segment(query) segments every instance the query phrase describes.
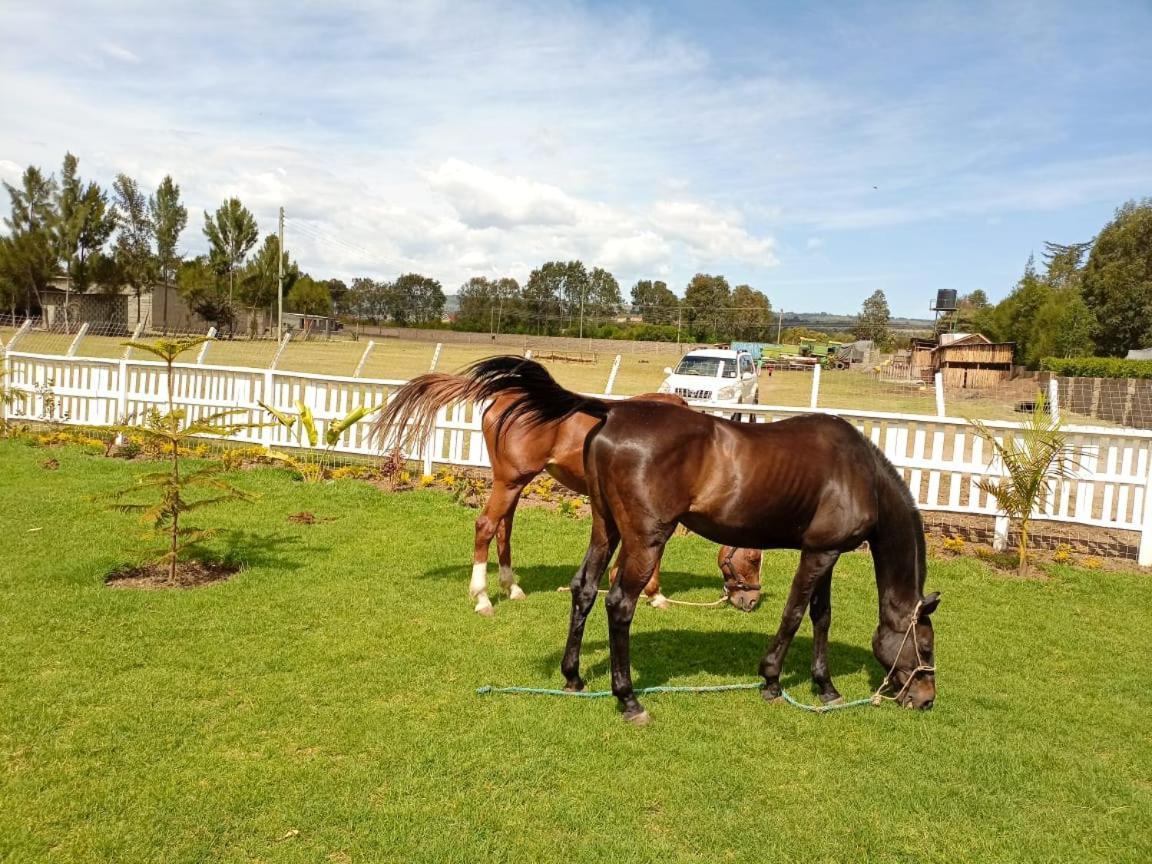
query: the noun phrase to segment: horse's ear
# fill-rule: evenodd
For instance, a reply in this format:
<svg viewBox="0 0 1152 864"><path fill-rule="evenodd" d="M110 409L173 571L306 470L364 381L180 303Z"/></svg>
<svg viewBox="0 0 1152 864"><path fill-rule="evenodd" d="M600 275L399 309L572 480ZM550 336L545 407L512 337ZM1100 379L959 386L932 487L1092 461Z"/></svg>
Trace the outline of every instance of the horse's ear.
<svg viewBox="0 0 1152 864"><path fill-rule="evenodd" d="M940 602L940 592L934 592L921 600L920 612L922 615L929 616L935 612Z"/></svg>

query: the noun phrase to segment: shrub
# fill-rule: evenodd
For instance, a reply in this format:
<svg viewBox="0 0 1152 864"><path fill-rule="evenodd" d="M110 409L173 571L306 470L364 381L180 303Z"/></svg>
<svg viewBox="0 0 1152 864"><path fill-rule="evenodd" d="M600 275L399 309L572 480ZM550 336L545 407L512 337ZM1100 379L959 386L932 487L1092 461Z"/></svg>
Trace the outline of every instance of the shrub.
<svg viewBox="0 0 1152 864"><path fill-rule="evenodd" d="M1152 379L1152 360L1130 360L1119 358L1089 357L1067 358L1058 358L1048 357L1041 361L1040 368L1060 376L1069 377L1122 378Z"/></svg>

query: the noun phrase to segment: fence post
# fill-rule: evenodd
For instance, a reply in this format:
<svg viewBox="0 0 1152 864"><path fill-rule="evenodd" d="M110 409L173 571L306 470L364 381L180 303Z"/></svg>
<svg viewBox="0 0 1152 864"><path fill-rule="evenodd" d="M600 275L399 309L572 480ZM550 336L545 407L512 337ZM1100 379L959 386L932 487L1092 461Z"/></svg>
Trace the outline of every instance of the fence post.
<svg viewBox="0 0 1152 864"><path fill-rule="evenodd" d="M369 340L353 374L353 378L359 378L361 375L364 367L375 345L375 341Z"/></svg>
<svg viewBox="0 0 1152 864"><path fill-rule="evenodd" d="M135 341L139 340L143 332L144 325L142 320L135 327L131 337L131 341ZM126 346L121 359L127 360L131 358L132 350L133 350L131 346Z"/></svg>
<svg viewBox="0 0 1152 864"><path fill-rule="evenodd" d="M274 370L277 368L280 357L291 340L292 336L291 331L286 331L270 364L269 369Z"/></svg>
<svg viewBox="0 0 1152 864"><path fill-rule="evenodd" d="M1143 498L1143 509L1141 525L1140 540L1138 550L1138 565L1143 566L1152 565L1152 452L1150 452Z"/></svg>
<svg viewBox="0 0 1152 864"><path fill-rule="evenodd" d="M810 404L810 408L817 409L819 392L821 368L818 362L813 368L813 377Z"/></svg>
<svg viewBox="0 0 1152 864"><path fill-rule="evenodd" d="M26 319L20 327L12 336L7 345L5 351L10 352L14 351L18 343L27 333L31 329L32 323L32 319Z"/></svg>
<svg viewBox="0 0 1152 864"><path fill-rule="evenodd" d="M604 392L605 396L611 394L618 371L621 364L622 357L618 354L616 356L607 381Z"/></svg>
<svg viewBox="0 0 1152 864"><path fill-rule="evenodd" d="M442 348L443 343L437 343L434 352L429 371L430 373L435 371Z"/></svg>
<svg viewBox="0 0 1152 864"><path fill-rule="evenodd" d="M88 331L90 326L89 322L83 322L78 330L65 355L67 357L75 357L78 348L81 342Z"/></svg>
<svg viewBox="0 0 1152 864"><path fill-rule="evenodd" d="M1060 424L1059 388L1057 379L1054 375L1049 381L1049 395L1048 397L1050 417L1053 424Z"/></svg>
<svg viewBox="0 0 1152 864"><path fill-rule="evenodd" d="M204 359L207 353L210 344L217 334L217 329L214 327L210 327L207 333L207 341L203 342L197 356L196 365L203 365Z"/></svg>
<svg viewBox="0 0 1152 864"><path fill-rule="evenodd" d="M936 372L934 376L936 404L936 412L938 417L945 417L946 415L944 390L943 385L943 378L941 372Z"/></svg>
<svg viewBox="0 0 1152 864"><path fill-rule="evenodd" d="M117 412L114 423L127 423L128 382L128 360L123 358L118 363L118 377ZM123 433L118 433L114 439L118 446L123 444L125 439Z"/></svg>

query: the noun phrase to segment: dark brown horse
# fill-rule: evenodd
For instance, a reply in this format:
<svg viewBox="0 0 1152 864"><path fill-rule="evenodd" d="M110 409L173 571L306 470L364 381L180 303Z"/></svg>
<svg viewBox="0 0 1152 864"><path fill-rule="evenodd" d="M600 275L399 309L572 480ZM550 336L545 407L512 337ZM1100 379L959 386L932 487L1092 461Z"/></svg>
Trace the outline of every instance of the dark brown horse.
<svg viewBox="0 0 1152 864"><path fill-rule="evenodd" d="M609 622L612 688L627 719L643 724L649 718L634 695L630 666L630 627L637 600L677 523L715 542L739 547L800 549L801 557L778 630L760 664L765 699L780 698L780 667L807 608L813 621L812 678L824 703L840 700L827 669L832 569L841 554L869 541L879 594L879 623L872 640L874 654L899 690L896 699L910 707L929 709L935 700L933 614L940 595L923 596L926 559L922 521L906 484L885 456L847 421L827 415L806 415L768 424L738 423L651 400L610 403L562 389L541 365L515 357L498 357L476 363L465 372L477 397L517 394L496 421L496 435L514 422L553 423L579 413L601 420L585 444L585 468L593 515L592 537L584 561L573 579L570 630L561 668L570 691L584 689L578 666L584 628L601 577L618 543L620 575L606 598Z"/></svg>
<svg viewBox="0 0 1152 864"><path fill-rule="evenodd" d="M487 591L487 565L490 546L494 536L497 542L501 586L514 601L526 596L518 584L512 565L511 534L516 508L524 488L544 470L569 489L581 494L589 494L585 480L583 454L585 439L598 420L578 413L557 421L531 424L513 419L506 423L498 439L496 433L498 421L515 400L518 394L506 393L497 395L482 418L482 428L491 461L493 476L492 490L475 527L473 566L469 591L477 613L488 616L494 613ZM471 380L462 376L434 372L414 378L398 390L373 426L377 442L383 446L388 429L398 429L398 444L405 447L417 445L430 436L437 412L450 404L473 401ZM662 609L669 603L661 592L657 568L643 589L652 605ZM750 612L759 600L758 582L733 596L733 605ZM655 400L687 406L679 395L651 393L633 398L641 400ZM742 555L736 555L737 566L741 566Z"/></svg>

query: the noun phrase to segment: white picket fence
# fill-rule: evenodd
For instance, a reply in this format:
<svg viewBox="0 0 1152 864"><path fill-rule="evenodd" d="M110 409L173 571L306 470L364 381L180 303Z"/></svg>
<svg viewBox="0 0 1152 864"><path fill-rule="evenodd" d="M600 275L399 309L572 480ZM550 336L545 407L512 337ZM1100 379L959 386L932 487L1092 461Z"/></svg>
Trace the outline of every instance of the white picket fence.
<svg viewBox="0 0 1152 864"><path fill-rule="evenodd" d="M987 444L964 419L850 410L827 410L848 420L875 443L900 470L922 510L997 516L996 533L1003 539L1009 527L990 496L977 488L976 481L1001 471ZM7 386L24 396L8 409L9 419L55 419L66 424L100 426L143 415L151 408L165 406L168 397L163 364L135 359L104 359L8 351L6 356ZM1077 478L1060 483L1037 518L1139 533L1138 560L1144 566L1152 562L1152 431L1068 426L1069 439L1082 452ZM333 376L279 370L180 364L176 367L174 401L194 418L229 409L240 409L236 422L268 422L257 400L292 413L297 400L312 409L322 440L327 426L360 405L377 406L404 381ZM421 451L404 454L422 462L428 474L436 463L480 467L489 466L477 406L456 406L440 412L432 438ZM353 425L339 437L334 452L372 455L378 453L367 422ZM281 426L263 426L238 433L236 440L273 447L296 446L295 438ZM770 422L813 410L807 407L741 406L757 422ZM992 421L988 425L1009 435L1019 424ZM699 408L721 414L719 407L700 403Z"/></svg>

